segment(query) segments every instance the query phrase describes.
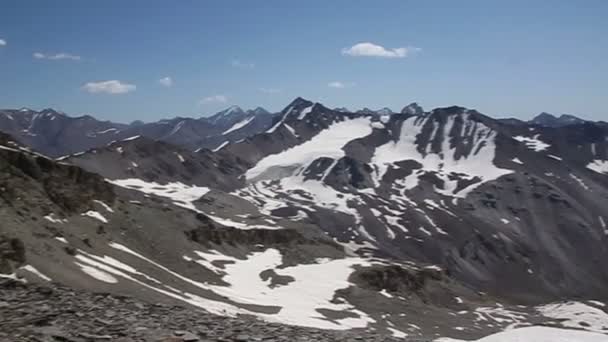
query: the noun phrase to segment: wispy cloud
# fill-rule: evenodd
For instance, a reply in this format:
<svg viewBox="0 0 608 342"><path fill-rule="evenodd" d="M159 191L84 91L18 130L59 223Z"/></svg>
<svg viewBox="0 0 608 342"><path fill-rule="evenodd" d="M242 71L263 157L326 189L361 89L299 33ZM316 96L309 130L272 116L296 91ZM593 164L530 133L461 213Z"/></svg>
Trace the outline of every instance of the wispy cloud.
<svg viewBox="0 0 608 342"><path fill-rule="evenodd" d="M172 87L173 85L173 81L171 77L163 77L157 82L163 86L168 87Z"/></svg>
<svg viewBox="0 0 608 342"><path fill-rule="evenodd" d="M277 88L259 88L259 92L260 91L267 94L277 94L282 92L282 90Z"/></svg>
<svg viewBox="0 0 608 342"><path fill-rule="evenodd" d="M6 40L2 39L0 39L0 46L6 46L7 44Z"/></svg>
<svg viewBox="0 0 608 342"><path fill-rule="evenodd" d="M407 57L413 53L421 51L421 49L416 47L403 47L388 49L380 45L375 44L370 42L363 42L354 45L348 48L343 48L341 52L344 55L359 57L370 57L393 58L403 58Z"/></svg>
<svg viewBox="0 0 608 342"><path fill-rule="evenodd" d="M231 61L231 65L236 68L247 69L253 69L255 66L255 64L250 62L244 62L236 59Z"/></svg>
<svg viewBox="0 0 608 342"><path fill-rule="evenodd" d="M125 83L118 80L107 80L109 81L91 82L87 83L81 88L84 90L92 94L103 93L114 95L119 94L123 94L131 92L136 90L136 85Z"/></svg>
<svg viewBox="0 0 608 342"><path fill-rule="evenodd" d="M81 60L81 56L75 55L68 53L67 53L45 54L40 52L37 52L32 55L36 59L61 60L70 60L79 61Z"/></svg>
<svg viewBox="0 0 608 342"><path fill-rule="evenodd" d="M328 87L333 88L341 89L345 88L354 87L356 84L353 82L348 82L334 81L328 83Z"/></svg>
<svg viewBox="0 0 608 342"><path fill-rule="evenodd" d="M206 97L200 100L199 103L201 105L209 104L214 103L226 103L228 100L227 96L223 95L214 95L212 96Z"/></svg>

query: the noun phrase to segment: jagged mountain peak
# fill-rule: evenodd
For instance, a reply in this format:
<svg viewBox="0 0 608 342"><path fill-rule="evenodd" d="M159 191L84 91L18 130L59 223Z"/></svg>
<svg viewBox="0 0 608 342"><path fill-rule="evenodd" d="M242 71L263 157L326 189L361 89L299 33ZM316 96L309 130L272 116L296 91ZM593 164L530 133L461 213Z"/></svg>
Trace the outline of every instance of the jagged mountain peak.
<svg viewBox="0 0 608 342"><path fill-rule="evenodd" d="M297 98L293 100L290 104L285 107L282 112L286 112L287 111L291 108L296 108L307 107L313 104L313 102L309 100L305 99L301 97L297 97Z"/></svg>
<svg viewBox="0 0 608 342"><path fill-rule="evenodd" d="M403 108L401 112L402 114L417 115L422 115L424 112L423 108L417 103L415 102L413 102Z"/></svg>
<svg viewBox="0 0 608 342"><path fill-rule="evenodd" d="M587 121L579 118L579 117L569 114L561 114L559 117L553 114L545 112L542 112L531 120L530 119L529 123L547 127L561 127L569 125L577 124L581 124Z"/></svg>

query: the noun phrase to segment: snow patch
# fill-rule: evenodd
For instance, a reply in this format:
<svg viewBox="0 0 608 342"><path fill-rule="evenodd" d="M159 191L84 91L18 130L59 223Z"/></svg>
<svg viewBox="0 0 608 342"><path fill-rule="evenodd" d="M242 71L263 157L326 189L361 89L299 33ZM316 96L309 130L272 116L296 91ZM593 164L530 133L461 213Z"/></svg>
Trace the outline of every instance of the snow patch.
<svg viewBox="0 0 608 342"><path fill-rule="evenodd" d="M99 200L93 200L93 201L101 206L107 211L111 213L114 213L114 210L109 206L103 202Z"/></svg>
<svg viewBox="0 0 608 342"><path fill-rule="evenodd" d="M537 152L543 151L552 146L544 142L539 139L540 134L537 134L532 137L533 138L521 136L516 136L512 139L514 139L525 144L527 148L528 148Z"/></svg>
<svg viewBox="0 0 608 342"><path fill-rule="evenodd" d="M604 160L594 160L586 166L589 169L595 172L602 174L608 174L608 161Z"/></svg>
<svg viewBox="0 0 608 342"><path fill-rule="evenodd" d="M402 124L399 140L389 142L377 148L371 161L376 170L376 178L375 182L377 185L384 175L395 162L410 160L416 161L422 165L422 169L417 170L403 180L400 184L408 190L418 185L418 178L426 172L433 172L444 181L444 189L434 189L438 192L449 196L464 197L472 190L483 183L513 172L512 170L498 168L494 163L496 147L495 142L496 132L481 123L469 119L469 113L460 114L463 123L460 137L470 142L473 147L469 156L461 156L457 157L456 150L450 146L451 132L457 116L450 116L442 131L439 131L439 126L435 121L431 140L438 134L443 135L441 153L435 153L427 148L426 154L422 154L417 150L416 140L426 122L433 118L408 117ZM480 179L482 182L476 182L463 189L457 189L458 183L451 176L466 180Z"/></svg>
<svg viewBox="0 0 608 342"><path fill-rule="evenodd" d="M60 224L68 222L68 220L66 219L60 219L56 218L54 213L51 213L43 217L45 219L53 223L58 223Z"/></svg>
<svg viewBox="0 0 608 342"><path fill-rule="evenodd" d="M571 173L568 175L574 180L583 188L586 190L590 190L589 186L587 186L585 182L582 179L575 175Z"/></svg>
<svg viewBox="0 0 608 342"><path fill-rule="evenodd" d="M80 267L83 272L92 277L100 281L108 283L118 283L118 280L110 274L103 271L95 267L94 267L77 262L75 262L76 265Z"/></svg>
<svg viewBox="0 0 608 342"><path fill-rule="evenodd" d="M550 158L551 158L558 161L563 161L563 158L550 154L546 156Z"/></svg>
<svg viewBox="0 0 608 342"><path fill-rule="evenodd" d="M131 179L107 180L109 183L126 188L139 191L141 192L171 199L175 205L191 210L198 211L194 205L193 202L199 199L210 191L210 189L206 187L191 186L178 182L173 182L165 184L165 185L154 182L146 182L140 179L132 178Z"/></svg>
<svg viewBox="0 0 608 342"><path fill-rule="evenodd" d="M124 141L130 141L140 138L140 135L136 135L136 136L129 137L125 139L121 140Z"/></svg>
<svg viewBox="0 0 608 342"><path fill-rule="evenodd" d="M581 329L582 328L586 330L601 333L606 333L605 327L608 327L608 314L602 310L585 304L580 302L567 302L563 303L560 303L545 305L536 308L544 316L560 320L560 324L565 327ZM607 335L603 335L605 339L608 339Z"/></svg>
<svg viewBox="0 0 608 342"><path fill-rule="evenodd" d="M48 282L52 281L52 279L42 273L32 266L30 265L26 265L19 268L25 270L35 275L41 279Z"/></svg>
<svg viewBox="0 0 608 342"><path fill-rule="evenodd" d="M82 214L82 216L87 216L98 220L102 222L103 223L108 223L108 220L104 217L98 212L96 211L90 210Z"/></svg>
<svg viewBox="0 0 608 342"><path fill-rule="evenodd" d="M300 169L300 171L315 160L321 157L327 157L337 160L345 155L343 148L347 143L355 139L369 135L372 131L369 118L359 118L335 123L319 133L308 141L285 151L267 156L258 162L257 165L247 171L246 175L246 179L251 180L259 180L264 177L264 174L273 169L282 168L287 168Z"/></svg>
<svg viewBox="0 0 608 342"><path fill-rule="evenodd" d="M226 141L222 143L218 146L211 151L213 152L217 152L229 144L229 141Z"/></svg>

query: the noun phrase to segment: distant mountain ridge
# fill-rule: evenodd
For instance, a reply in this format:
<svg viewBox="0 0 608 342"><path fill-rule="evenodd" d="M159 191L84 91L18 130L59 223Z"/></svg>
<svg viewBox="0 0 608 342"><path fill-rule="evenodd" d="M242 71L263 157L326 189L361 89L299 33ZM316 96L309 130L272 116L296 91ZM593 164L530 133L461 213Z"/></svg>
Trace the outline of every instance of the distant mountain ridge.
<svg viewBox="0 0 608 342"><path fill-rule="evenodd" d="M536 117L529 121L529 123L535 124L548 127L560 127L577 124L581 124L587 122L587 121L570 114L562 114L558 117L554 115L549 113L543 112L536 116Z"/></svg>
<svg viewBox="0 0 608 342"><path fill-rule="evenodd" d="M100 121L88 115L72 117L52 109L45 109L38 112L27 108L0 110L0 131L7 133L25 145L52 157L57 157L86 150L138 135L179 145L194 150L204 148L212 149L230 141L234 142L267 129L271 124L274 115L261 107L246 111L237 106L233 106L210 117L202 117L197 119L178 117L146 123L137 121L127 125L108 121Z"/></svg>

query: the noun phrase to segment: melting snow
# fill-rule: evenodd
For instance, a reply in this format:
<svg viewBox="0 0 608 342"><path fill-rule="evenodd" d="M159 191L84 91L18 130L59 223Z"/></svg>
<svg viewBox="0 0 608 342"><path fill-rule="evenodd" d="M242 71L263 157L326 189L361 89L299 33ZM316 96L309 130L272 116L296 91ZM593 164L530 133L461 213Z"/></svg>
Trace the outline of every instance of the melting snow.
<svg viewBox="0 0 608 342"><path fill-rule="evenodd" d="M314 104L310 106L303 109L300 113L298 117L298 120L303 120L306 116L308 114L311 112L314 106Z"/></svg>
<svg viewBox="0 0 608 342"><path fill-rule="evenodd" d="M103 202L99 200L94 200L92 201L100 205L107 211L111 213L114 213L114 210L106 204Z"/></svg>
<svg viewBox="0 0 608 342"><path fill-rule="evenodd" d="M67 219L61 219L55 218L55 216L54 212L43 217L45 219L53 223L66 223L67 221Z"/></svg>
<svg viewBox="0 0 608 342"><path fill-rule="evenodd" d="M530 327L518 328L497 333L474 341L445 338L436 339L435 342L606 342L608 338L606 335L589 332L538 326Z"/></svg>
<svg viewBox="0 0 608 342"><path fill-rule="evenodd" d="M57 240L65 244L68 244L68 242L65 238L61 237L55 237L55 240Z"/></svg>
<svg viewBox="0 0 608 342"><path fill-rule="evenodd" d="M210 189L206 187L191 186L178 182L172 182L165 185L154 182L146 182L140 179L134 178L129 179L107 180L107 181L115 185L139 191L148 194L152 194L157 196L169 198L173 201L175 205L196 211L197 210L192 202L199 199L210 191Z"/></svg>
<svg viewBox="0 0 608 342"><path fill-rule="evenodd" d="M100 214L100 213L96 211L91 210L82 214L83 216L87 216L98 220L104 223L108 223L107 219Z"/></svg>
<svg viewBox="0 0 608 342"><path fill-rule="evenodd" d="M546 156L548 157L559 161L563 161L564 160L560 157L550 154L548 155Z"/></svg>
<svg viewBox="0 0 608 342"><path fill-rule="evenodd" d="M468 119L468 114L466 113L460 116L463 120L463 126L460 133L462 138L468 140L473 147L469 156L461 156L457 160L455 148L451 148L450 143L451 138L450 134L455 121L455 116L450 116L443 130L439 132L439 126L436 122L430 139L434 139L435 135L442 134L442 153L437 154L429 150L423 156L417 149L416 140L428 118L410 117L403 122L399 139L378 147L372 159L372 163L376 166L377 172L376 185L395 161L413 160L422 164L422 169L406 177L402 183L408 190L418 184L418 177L425 172L433 172L444 181L445 189L435 189L440 193L451 196L463 197L480 184L513 172L511 170L503 169L496 167L493 162L495 155L495 141L496 132L482 124ZM483 181L469 185L466 189L457 190L458 181L451 180L451 176L457 174L461 178L471 180L477 177Z"/></svg>
<svg viewBox="0 0 608 342"><path fill-rule="evenodd" d="M198 263L206 267L212 261L224 260L234 262L225 265L221 270L212 265L211 270L224 274L223 279L231 286L224 286L205 284L187 278L117 243L110 243L111 247L134 256L151 264L179 279L205 290L210 290L236 303L281 307L280 311L274 314L253 312L225 303L213 301L188 293L175 294L138 282L154 290L203 308L211 312L226 315L251 314L270 321L320 328L335 329L362 328L375 321L364 313L357 310L348 303L335 303L334 299L335 291L352 285L347 281L355 265L365 265L369 263L359 258L350 258L333 260L323 259L314 264L277 268L283 263L281 253L275 249L250 254L247 259L243 260L208 252L194 252L204 259ZM271 288L269 280L262 280L260 273L273 268L277 274L292 277L295 281ZM317 311L320 309L346 311L360 316L331 320L327 320ZM90 264L102 267L116 275L132 277L106 264L87 258ZM327 278L326 274L332 274L331 279ZM185 260L195 260L186 256Z"/></svg>
<svg viewBox="0 0 608 342"><path fill-rule="evenodd" d="M222 143L218 146L211 151L213 152L217 152L223 148L230 143L228 142L230 141L226 141Z"/></svg>
<svg viewBox="0 0 608 342"><path fill-rule="evenodd" d="M290 133L296 137L298 137L298 136L293 128L287 124L284 124L284 126Z"/></svg>
<svg viewBox="0 0 608 342"><path fill-rule="evenodd" d="M608 174L608 161L604 160L594 160L586 166L589 169L595 172L603 174Z"/></svg>
<svg viewBox="0 0 608 342"><path fill-rule="evenodd" d="M590 188L586 185L582 179L575 175L571 173L570 172L570 177L577 182L580 186L586 190L590 190Z"/></svg>
<svg viewBox="0 0 608 342"><path fill-rule="evenodd" d="M116 128L111 128L101 131L95 132L95 134L103 134L114 131L118 131L117 130Z"/></svg>
<svg viewBox="0 0 608 342"><path fill-rule="evenodd" d="M511 161L515 163L523 165L524 163L518 158L513 158Z"/></svg>
<svg viewBox="0 0 608 342"><path fill-rule="evenodd" d="M539 152L547 149L550 145L540 140L539 139L539 134L535 135L533 136L535 137L529 138L531 137L518 136L514 137L514 139L525 144L527 148L528 148L537 152Z"/></svg>
<svg viewBox="0 0 608 342"><path fill-rule="evenodd" d="M562 326L572 328L583 328L589 331L600 332L607 333L604 328L608 327L608 314L602 310L579 302L568 302L564 303L561 303L545 305L537 308L540 313L544 316L560 320ZM604 338L608 340L608 336L604 335ZM584 327L581 323L585 323Z"/></svg>
<svg viewBox="0 0 608 342"><path fill-rule="evenodd" d="M32 266L30 265L24 265L26 266L22 266L21 269L25 270L35 275L41 279L49 282L53 280L52 279L42 273Z"/></svg>
<svg viewBox="0 0 608 342"><path fill-rule="evenodd" d="M118 281L117 279L110 274L103 271L95 267L75 262L76 265L80 267L83 272L92 277L100 281L108 283L117 283Z"/></svg>
<svg viewBox="0 0 608 342"><path fill-rule="evenodd" d="M140 135L136 135L136 136L129 137L125 139L121 140L124 141L130 141L140 138Z"/></svg>
<svg viewBox="0 0 608 342"><path fill-rule="evenodd" d="M268 156L259 161L256 166L247 171L246 176L247 180L259 179L263 177L265 172L274 169L282 167L286 168L290 167L294 168L303 167L309 164L318 158L323 157L338 159L345 155L343 148L347 143L355 139L369 135L372 131L369 118L358 118L335 123L319 133L311 139L304 143L282 152Z"/></svg>
<svg viewBox="0 0 608 342"><path fill-rule="evenodd" d="M180 153L175 153L177 157L180 161L182 163L186 162L185 161L185 160L182 155L178 154Z"/></svg>

